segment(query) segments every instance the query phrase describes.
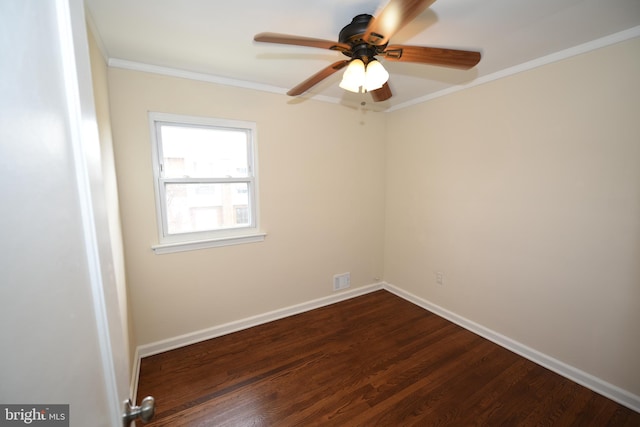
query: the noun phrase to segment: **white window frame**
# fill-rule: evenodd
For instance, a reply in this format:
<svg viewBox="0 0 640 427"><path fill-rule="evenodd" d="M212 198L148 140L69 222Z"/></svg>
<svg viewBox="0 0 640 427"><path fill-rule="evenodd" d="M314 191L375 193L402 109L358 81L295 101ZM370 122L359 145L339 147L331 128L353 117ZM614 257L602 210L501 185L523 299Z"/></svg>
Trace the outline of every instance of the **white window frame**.
<svg viewBox="0 0 640 427"><path fill-rule="evenodd" d="M149 112L149 116L156 208L156 217L158 228L158 236L159 244L151 246L155 253L160 254L255 242L263 241L267 233L259 232L258 186L257 171L256 126L254 122L153 112ZM164 178L163 173L163 161L161 137L158 131L161 124L166 124L182 126L226 128L246 131L249 137L247 151L248 163L248 176L241 178ZM246 182L248 186L249 198L249 208L251 221L249 225L235 228L175 234L168 234L167 215L165 208L165 183L190 183L225 183Z"/></svg>

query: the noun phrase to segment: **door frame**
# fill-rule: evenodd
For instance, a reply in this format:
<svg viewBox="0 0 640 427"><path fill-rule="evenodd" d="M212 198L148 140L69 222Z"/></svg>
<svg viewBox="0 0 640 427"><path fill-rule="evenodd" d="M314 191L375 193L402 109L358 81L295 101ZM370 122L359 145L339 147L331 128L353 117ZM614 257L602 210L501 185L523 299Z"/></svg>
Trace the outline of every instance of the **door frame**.
<svg viewBox="0 0 640 427"><path fill-rule="evenodd" d="M69 119L78 193L80 202L87 268L89 272L93 306L97 331L108 411L112 425L122 425L123 402L129 399L129 363L114 274L114 263L109 232L108 213L105 190L103 181L98 127L94 99L85 10L83 0L56 0L58 25L62 55L61 61L65 76L69 110Z"/></svg>

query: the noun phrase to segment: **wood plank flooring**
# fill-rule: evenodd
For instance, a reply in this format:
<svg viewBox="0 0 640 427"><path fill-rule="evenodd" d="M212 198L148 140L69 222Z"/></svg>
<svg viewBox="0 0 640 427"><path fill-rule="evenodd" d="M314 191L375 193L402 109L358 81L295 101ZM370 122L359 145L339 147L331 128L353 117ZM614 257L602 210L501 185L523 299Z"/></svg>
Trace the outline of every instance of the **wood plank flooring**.
<svg viewBox="0 0 640 427"><path fill-rule="evenodd" d="M235 333L143 359L141 363L138 398L153 394L157 403L156 417L147 426L496 426L640 426L640 414L601 396L386 291L377 292Z"/></svg>

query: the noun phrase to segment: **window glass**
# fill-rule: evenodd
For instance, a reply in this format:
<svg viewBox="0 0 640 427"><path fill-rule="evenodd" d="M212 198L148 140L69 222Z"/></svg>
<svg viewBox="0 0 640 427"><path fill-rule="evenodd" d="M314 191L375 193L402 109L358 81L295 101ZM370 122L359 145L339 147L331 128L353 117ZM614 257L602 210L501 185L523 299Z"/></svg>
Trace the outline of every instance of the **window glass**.
<svg viewBox="0 0 640 427"><path fill-rule="evenodd" d="M166 178L231 177L248 177L247 152L247 132L241 130L219 129L208 127L190 127L162 124L161 129L162 150L164 169L162 175Z"/></svg>
<svg viewBox="0 0 640 427"><path fill-rule="evenodd" d="M210 230L234 228L240 226L245 226L250 223L248 188L248 183L165 183L165 206L167 214L167 234L188 233ZM243 211L242 215L238 215L239 210Z"/></svg>

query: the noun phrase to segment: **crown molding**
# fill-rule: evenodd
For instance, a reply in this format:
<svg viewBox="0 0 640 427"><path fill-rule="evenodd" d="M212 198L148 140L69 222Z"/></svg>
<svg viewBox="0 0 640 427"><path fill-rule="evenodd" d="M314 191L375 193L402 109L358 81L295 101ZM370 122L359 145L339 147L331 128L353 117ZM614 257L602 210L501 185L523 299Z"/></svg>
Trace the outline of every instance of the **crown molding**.
<svg viewBox="0 0 640 427"><path fill-rule="evenodd" d="M212 74L202 73L144 63L115 58L108 59L108 66L114 68L118 68L180 78L223 85L272 93L282 95L286 95L287 89L275 86L213 75ZM326 102L339 103L338 99L331 97L315 95L314 99Z"/></svg>
<svg viewBox="0 0 640 427"><path fill-rule="evenodd" d="M542 57L480 77L467 84L455 86L421 97L397 105L386 110L385 112L391 112L419 104L463 90L467 89L517 74L526 71L566 59L618 43L638 37L640 37L640 25L629 29L582 44Z"/></svg>

